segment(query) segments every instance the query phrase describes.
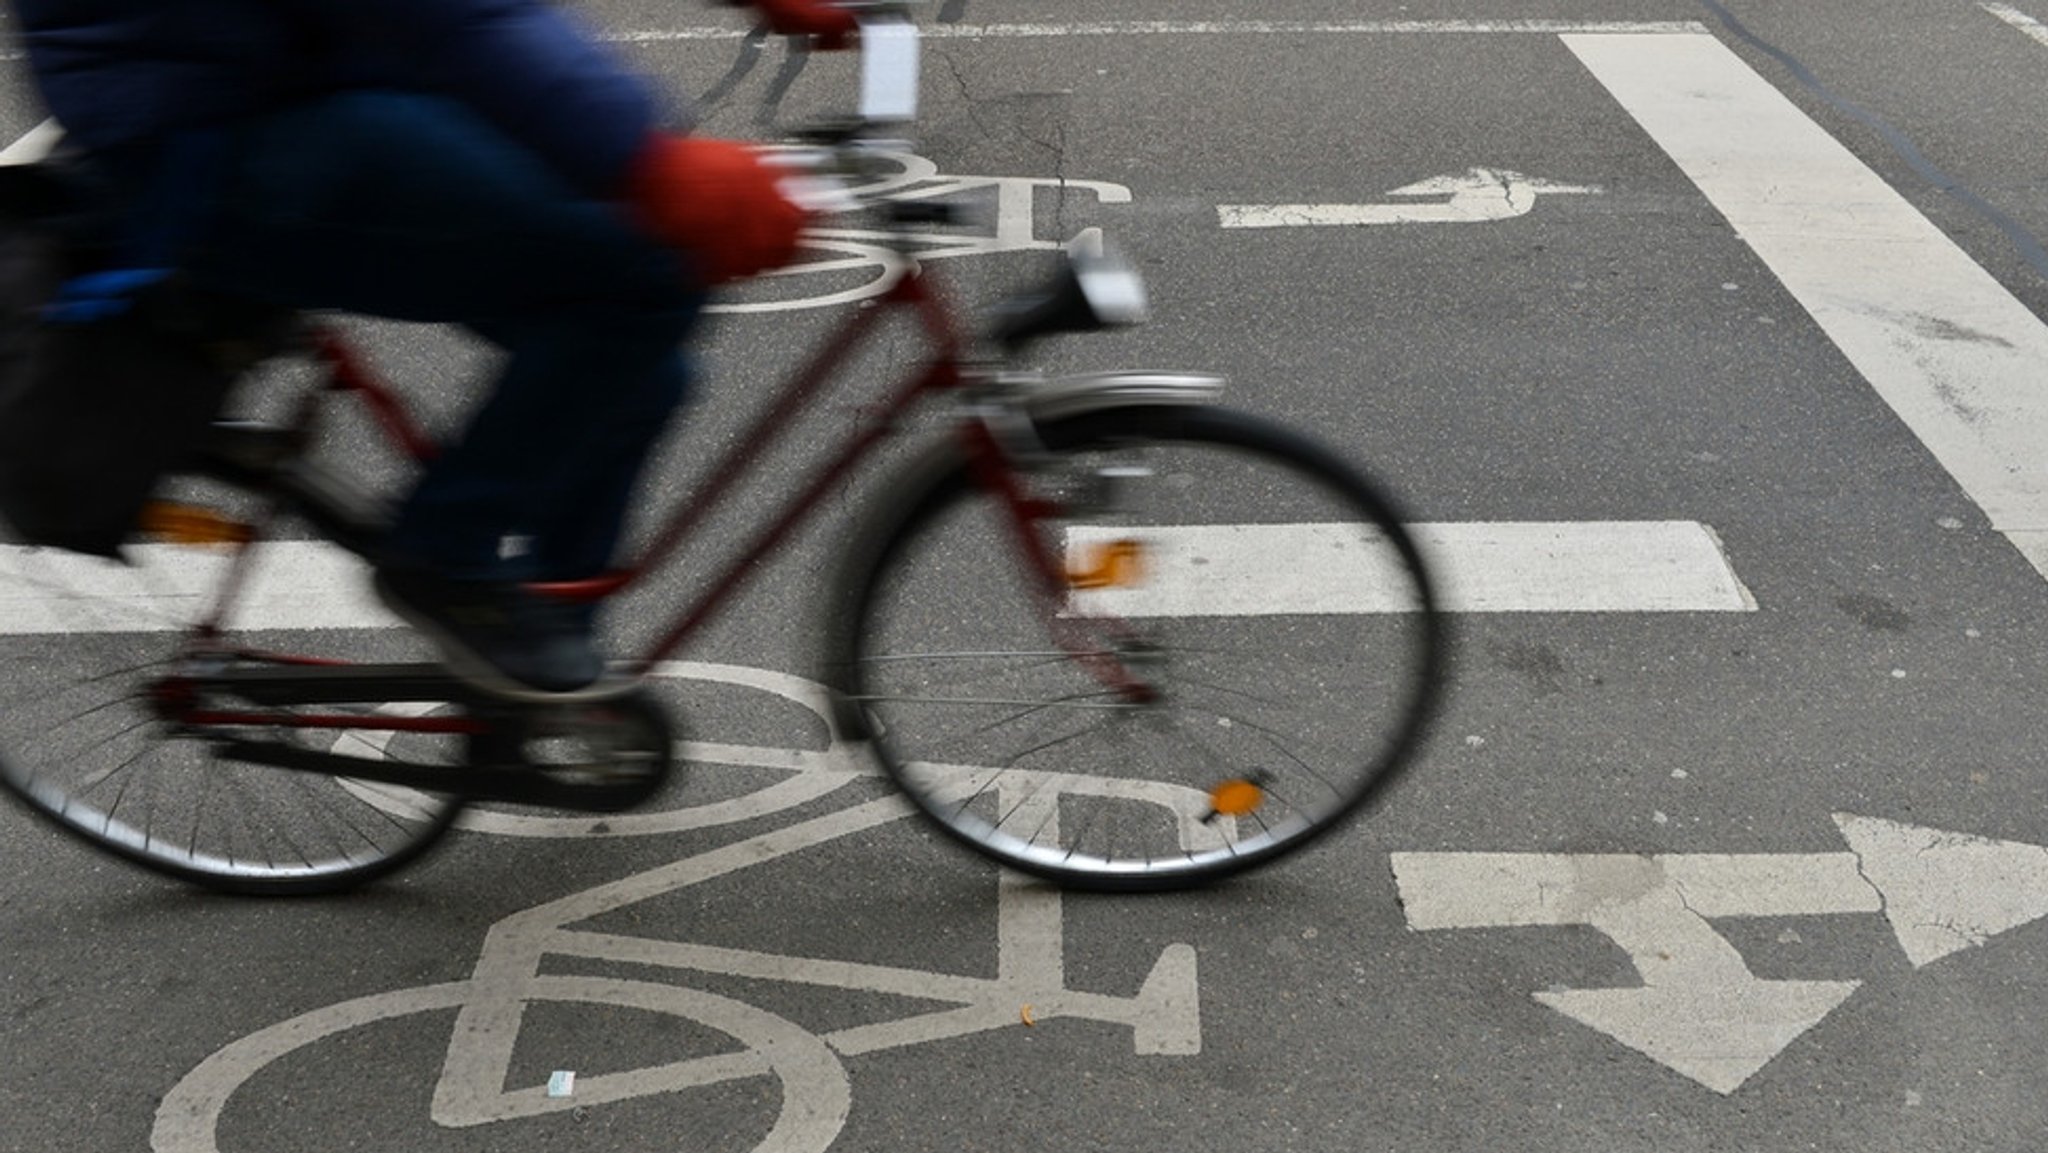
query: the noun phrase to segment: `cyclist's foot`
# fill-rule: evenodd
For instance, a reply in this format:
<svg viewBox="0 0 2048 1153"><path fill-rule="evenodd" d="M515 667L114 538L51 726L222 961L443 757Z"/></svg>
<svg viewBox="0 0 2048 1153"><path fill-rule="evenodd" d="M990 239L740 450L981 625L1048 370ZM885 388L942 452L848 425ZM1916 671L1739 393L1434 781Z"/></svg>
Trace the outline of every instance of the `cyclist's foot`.
<svg viewBox="0 0 2048 1153"><path fill-rule="evenodd" d="M494 694L516 698L577 696L600 685L606 666L592 643L589 609L548 600L513 582L456 580L420 567L393 564L378 567L374 585L381 602L436 643L452 674Z"/></svg>

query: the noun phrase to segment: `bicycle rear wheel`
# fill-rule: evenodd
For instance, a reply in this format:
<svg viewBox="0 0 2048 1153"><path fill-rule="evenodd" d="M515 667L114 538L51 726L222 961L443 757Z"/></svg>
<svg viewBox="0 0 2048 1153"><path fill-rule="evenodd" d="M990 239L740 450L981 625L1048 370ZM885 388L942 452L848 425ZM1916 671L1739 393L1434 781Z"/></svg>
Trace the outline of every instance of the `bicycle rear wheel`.
<svg viewBox="0 0 2048 1153"><path fill-rule="evenodd" d="M842 688L887 770L920 810L961 843L1005 865L1074 887L1129 891L1189 887L1275 860L1335 828L1388 785L1416 748L1443 681L1443 632L1422 558L1388 502L1341 457L1279 426L1225 409L1159 406L1111 409L1038 426L1047 453L1017 476L1024 499L1049 513L1040 530L1066 571L1041 577L1024 557L1009 499L979 484L962 445L941 444L878 502L879 520L864 528L841 582L851 601L837 646Z"/></svg>
<svg viewBox="0 0 2048 1153"><path fill-rule="evenodd" d="M227 560L221 549L146 543L130 547L131 566L49 549L0 544L0 786L65 832L147 869L219 890L270 895L323 893L351 888L407 864L446 833L461 807L461 799L313 772L245 764L217 756L218 743L168 720L179 682L171 675L193 659L186 652L195 615L208 609ZM375 709L363 706L367 729L242 728L237 735L377 758L403 751L407 759L456 763L462 753L459 738L376 732L367 723ZM284 633L231 633L227 639L247 645L285 640ZM282 548L323 549L312 542Z"/></svg>

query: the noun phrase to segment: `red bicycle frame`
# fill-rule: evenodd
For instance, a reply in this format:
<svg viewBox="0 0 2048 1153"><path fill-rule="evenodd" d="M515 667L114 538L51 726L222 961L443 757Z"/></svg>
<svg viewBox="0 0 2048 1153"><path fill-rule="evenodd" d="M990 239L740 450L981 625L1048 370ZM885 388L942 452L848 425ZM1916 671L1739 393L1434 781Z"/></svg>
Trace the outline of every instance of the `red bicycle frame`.
<svg viewBox="0 0 2048 1153"><path fill-rule="evenodd" d="M611 597L660 569L788 431L793 417L810 405L844 363L889 315L910 310L932 350L923 365L886 396L873 420L846 440L831 459L814 470L735 557L712 575L672 624L634 663L641 670L670 656L724 606L755 564L774 552L876 444L890 435L897 419L930 395L957 389L965 382L960 367L962 336L946 303L915 265L890 285L873 307L858 310L828 334L742 435L671 514L648 545L625 567L588 579L535 585L538 590L566 600L584 602ZM407 457L424 462L432 457L435 445L415 424L396 395L372 375L340 337L325 332L317 338L316 354L330 369L325 391L346 393L364 401L380 428ZM970 423L962 432L973 441L974 458L986 464L984 479L1007 498L1024 537L1033 568L1057 585L1062 568L1029 527L1045 512L1027 499L1002 462L1002 449L984 427Z"/></svg>
<svg viewBox="0 0 2048 1153"><path fill-rule="evenodd" d="M841 365L891 312L910 310L933 350L922 366L887 395L874 420L843 442L836 455L815 469L733 559L714 574L651 647L631 662L634 673L642 672L676 652L741 588L751 568L775 551L876 444L890 436L899 417L930 395L957 389L967 382L961 368L962 337L948 308L922 272L913 266L887 288L874 307L857 311L826 337L744 434L671 514L653 539L628 566L589 579L538 584L536 590L570 601L591 602L617 594L662 567L788 430L794 417L817 397ZM1113 651L1075 636L1058 619L1058 605L1071 583L1063 555L1039 528L1056 510L1027 492L997 437L984 422L966 421L959 426L977 482L1003 502L1024 564L1049 606L1055 639L1103 684L1133 702L1148 700L1153 692ZM420 463L432 459L436 448L394 392L377 379L343 340L329 330L314 334L313 355L328 368L324 386L308 394L296 427L311 428L322 396L339 392L364 402L378 427L403 455ZM464 717L411 717L211 710L194 698L182 678L172 677L157 688L167 707L189 723L438 732L480 732L477 721ZM210 617L197 633L215 648L228 610L246 574L245 551L230 568ZM274 665L346 670L348 663L279 653L241 653Z"/></svg>

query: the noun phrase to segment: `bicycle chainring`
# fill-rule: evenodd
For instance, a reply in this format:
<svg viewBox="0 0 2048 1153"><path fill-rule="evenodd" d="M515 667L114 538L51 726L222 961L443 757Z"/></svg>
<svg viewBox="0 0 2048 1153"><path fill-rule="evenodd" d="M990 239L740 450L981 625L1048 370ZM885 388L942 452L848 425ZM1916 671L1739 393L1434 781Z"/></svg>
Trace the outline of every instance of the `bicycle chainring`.
<svg viewBox="0 0 2048 1153"><path fill-rule="evenodd" d="M464 790L472 799L495 800L593 812L617 812L641 805L666 786L674 761L675 731L666 710L644 690L637 689L616 698L556 705L524 705L477 711L474 716L486 724L485 730L470 739L470 760L476 784Z"/></svg>

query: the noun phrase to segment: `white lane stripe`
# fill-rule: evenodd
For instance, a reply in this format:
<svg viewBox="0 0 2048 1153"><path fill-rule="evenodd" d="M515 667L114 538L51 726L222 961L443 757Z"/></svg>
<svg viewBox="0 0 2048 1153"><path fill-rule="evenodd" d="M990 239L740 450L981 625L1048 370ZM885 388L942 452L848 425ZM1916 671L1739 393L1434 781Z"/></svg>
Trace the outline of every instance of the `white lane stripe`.
<svg viewBox="0 0 2048 1153"><path fill-rule="evenodd" d="M132 566L58 550L0 546L0 634L166 631L178 629L206 610L224 574L227 558L223 551L168 545L130 546ZM334 545L308 541L261 545L256 571L230 627L249 629L389 628L399 623L374 600L363 561Z"/></svg>
<svg viewBox="0 0 2048 1153"><path fill-rule="evenodd" d="M1531 19L1482 20L1285 21L1281 20L1168 21L1103 21L1037 24L1003 23L976 25L927 25L922 30L933 38L1016 38L1166 35L1227 35L1316 34L1345 35L1472 34L1531 34L1600 33L1619 34L1705 32L1705 26L1696 21L1590 21Z"/></svg>
<svg viewBox="0 0 2048 1153"><path fill-rule="evenodd" d="M1006 39L1176 35L1251 36L1285 34L1378 35L1568 34L1573 33L1633 34L1705 32L1704 25L1696 21L1596 21L1529 19L1493 20L1289 21L1236 20L1214 21L1100 21L1055 23L921 24L922 36L933 39ZM738 39L749 34L745 29L693 27L672 29L621 31L601 34L600 39L620 43L653 43Z"/></svg>
<svg viewBox="0 0 2048 1153"><path fill-rule="evenodd" d="M1466 612L1570 612L1745 611L1756 607L1709 529L1695 522L1485 522L1411 525L1440 579L1446 608ZM1256 615L1282 612L1359 613L1406 610L1406 600L1373 594L1371 581L1360 581L1357 540L1348 545L1321 526L1224 526L1144 531L1157 587L1172 587L1174 571L1201 570L1200 587L1235 589L1227 600L1208 594L1143 604L1130 589L1109 593L1127 615ZM163 545L131 546L132 566L50 549L0 545L0 635L170 631L206 609L227 561L215 550ZM230 626L248 630L390 628L399 624L370 593L366 567L357 557L322 541L262 544L257 571Z"/></svg>
<svg viewBox="0 0 2048 1153"><path fill-rule="evenodd" d="M1643 522L1514 522L1418 524L1412 527L1441 584L1445 608L1461 612L1653 612L1756 611L1756 601L1734 572L1717 534L1706 525L1687 521Z"/></svg>
<svg viewBox="0 0 2048 1153"><path fill-rule="evenodd" d="M2048 575L2048 327L1871 170L1713 36L1566 36L1564 42L1713 204L1991 521L2044 575Z"/></svg>
<svg viewBox="0 0 2048 1153"><path fill-rule="evenodd" d="M1659 522L1491 522L1418 524L1409 526L1439 581L1444 609L1460 612L1752 612L1756 603L1732 569L1714 533L1696 522ZM1385 577L1391 552L1382 540L1365 538L1354 526L1297 525L1135 526L1073 534L1069 547L1078 567L1088 567L1110 537L1127 536L1143 541L1142 580L1132 587L1076 594L1076 608L1099 609L1130 617L1243 616L1289 613L1362 614L1412 610L1410 591Z"/></svg>
<svg viewBox="0 0 2048 1153"><path fill-rule="evenodd" d="M2048 46L2048 25L2009 5L2001 3L1981 3L1981 8L2044 46Z"/></svg>

